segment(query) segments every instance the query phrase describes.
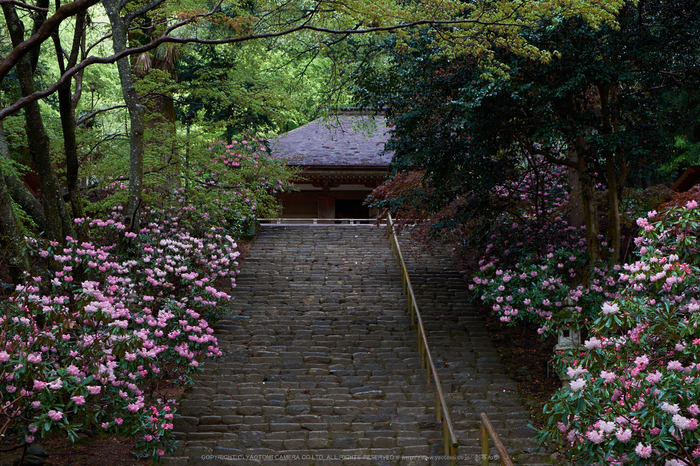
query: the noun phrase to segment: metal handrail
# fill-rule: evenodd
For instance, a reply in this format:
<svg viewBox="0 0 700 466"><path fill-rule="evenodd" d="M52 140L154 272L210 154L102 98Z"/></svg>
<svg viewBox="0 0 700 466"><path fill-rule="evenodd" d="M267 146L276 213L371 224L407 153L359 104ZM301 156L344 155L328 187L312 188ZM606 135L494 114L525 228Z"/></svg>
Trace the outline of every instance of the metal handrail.
<svg viewBox="0 0 700 466"><path fill-rule="evenodd" d="M482 451L482 466L489 466L489 436L492 440L501 460L501 466L514 466L506 450L485 413L480 413L481 423L481 429L482 433L481 437Z"/></svg>
<svg viewBox="0 0 700 466"><path fill-rule="evenodd" d="M456 465L457 449L459 445L444 396L439 376L432 357L422 319L417 302L410 280L407 267L402 254L398 239L394 231L394 225L391 216L387 214L387 223L390 233L392 250L396 253L401 271L404 294L408 296L408 308L412 325L416 326L418 337L418 345L421 356L421 363L426 372L427 383L431 386L431 378L436 390L436 421L442 421L443 427L443 441L445 449L445 454L451 457L451 465Z"/></svg>

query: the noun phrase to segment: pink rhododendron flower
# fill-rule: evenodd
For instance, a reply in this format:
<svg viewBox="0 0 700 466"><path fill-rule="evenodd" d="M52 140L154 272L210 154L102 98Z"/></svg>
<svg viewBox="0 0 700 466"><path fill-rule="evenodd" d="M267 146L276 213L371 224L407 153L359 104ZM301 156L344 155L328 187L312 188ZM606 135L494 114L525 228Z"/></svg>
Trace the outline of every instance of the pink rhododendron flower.
<svg viewBox="0 0 700 466"><path fill-rule="evenodd" d="M567 370L567 374L570 379L573 379L582 374L584 374L588 372L588 370L581 367L582 366L577 366L576 368L570 367Z"/></svg>
<svg viewBox="0 0 700 466"><path fill-rule="evenodd" d="M673 360L674 361L670 361L667 365L667 370L677 371L681 371L683 370L683 366L679 361Z"/></svg>
<svg viewBox="0 0 700 466"><path fill-rule="evenodd" d="M639 357L635 358L635 364L640 370L644 370L645 367L649 364L649 360L648 356L644 355Z"/></svg>
<svg viewBox="0 0 700 466"><path fill-rule="evenodd" d="M665 412L671 414L677 414L681 411L678 404L670 404L666 402L663 402L660 407Z"/></svg>
<svg viewBox="0 0 700 466"><path fill-rule="evenodd" d="M613 303L607 302L603 304L602 309L602 313L605 314L614 314L618 312L619 310L619 305L616 303Z"/></svg>
<svg viewBox="0 0 700 466"><path fill-rule="evenodd" d="M49 410L47 414L50 419L54 421L58 421L62 419L63 417L63 413L59 411L55 410Z"/></svg>
<svg viewBox="0 0 700 466"><path fill-rule="evenodd" d="M42 390L47 387L47 383L39 380L34 380L33 385L34 390Z"/></svg>
<svg viewBox="0 0 700 466"><path fill-rule="evenodd" d="M645 378L649 383L654 384L658 383L661 380L662 376L661 371L660 373L658 370L653 373L648 374L646 378Z"/></svg>
<svg viewBox="0 0 700 466"><path fill-rule="evenodd" d="M626 443L631 439L632 435L632 431L628 428L623 431L620 427L615 434L617 439L622 443Z"/></svg>
<svg viewBox="0 0 700 466"><path fill-rule="evenodd" d="M644 446L641 442L639 443L638 443L635 449L635 453L641 458L649 458L651 455L652 451L652 447L650 446Z"/></svg>
<svg viewBox="0 0 700 466"><path fill-rule="evenodd" d="M605 421L600 421L598 424L599 429L603 432L608 433L612 433L614 430L616 426L615 422Z"/></svg>
<svg viewBox="0 0 700 466"><path fill-rule="evenodd" d="M595 348L601 348L602 346L602 341L595 337L591 337L588 341L587 339L584 344L587 349L591 350Z"/></svg>
<svg viewBox="0 0 700 466"><path fill-rule="evenodd" d="M59 378L56 379L48 383L48 387L52 390L57 390L63 387L63 383L61 379Z"/></svg>
<svg viewBox="0 0 700 466"><path fill-rule="evenodd" d="M570 386L572 391L575 392L582 391L586 384L587 383L585 379L581 378L570 382Z"/></svg>
<svg viewBox="0 0 700 466"><path fill-rule="evenodd" d="M27 356L27 361L34 364L39 363L42 361L42 357L41 354L36 353L32 353Z"/></svg>
<svg viewBox="0 0 700 466"><path fill-rule="evenodd" d="M591 441L596 444L601 444L604 440L604 436L599 432L594 430L586 433L586 437Z"/></svg>

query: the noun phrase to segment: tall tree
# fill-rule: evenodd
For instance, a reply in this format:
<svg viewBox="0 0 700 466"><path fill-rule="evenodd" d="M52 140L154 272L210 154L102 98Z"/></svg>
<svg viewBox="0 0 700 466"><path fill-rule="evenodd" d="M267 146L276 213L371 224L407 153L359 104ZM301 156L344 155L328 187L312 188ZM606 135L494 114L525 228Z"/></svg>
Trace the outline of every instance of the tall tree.
<svg viewBox="0 0 700 466"><path fill-rule="evenodd" d="M133 73L128 56L128 54L116 61L121 83L122 94L129 113L130 125L130 145L129 158L130 162L129 177L129 192L126 210L127 221L134 228L138 221L138 210L142 201L144 142L144 116L145 108L141 102L135 87ZM115 54L123 53L127 48L127 38L129 26L136 14L131 13L123 17L121 15L121 9L125 4L116 0L102 0L112 27L113 46ZM161 1L146 5L152 7Z"/></svg>
<svg viewBox="0 0 700 466"><path fill-rule="evenodd" d="M81 218L85 216L79 184L79 167L78 146L76 140L76 129L75 106L76 102L73 97L71 86L72 80L67 80L58 89L59 106L66 164L66 179L68 198L72 208L73 218ZM85 33L86 12L82 11L76 15L72 44L66 62L65 58L66 52L62 45L58 30L52 35L60 74L64 74L67 68L73 68L79 59L80 47L83 42Z"/></svg>
<svg viewBox="0 0 700 466"><path fill-rule="evenodd" d="M15 217L11 198L5 182L5 177L3 173L3 165L5 161L9 160L7 144L5 138L2 122L0 120L0 250L4 251L6 255L12 280L18 285L21 280L23 271L29 270L29 263L23 247L24 238L19 229L17 221Z"/></svg>
<svg viewBox="0 0 700 466"><path fill-rule="evenodd" d="M466 2L459 0L429 0L416 5L395 0L377 2L373 0L351 1L322 0L310 5L296 2L221 0L205 11L198 6L167 0L139 1L131 0L102 0L113 30L99 41L111 41L113 53L107 56L86 53L76 60L77 35L68 57L61 57L60 44L56 45L60 60L67 59L57 79L38 89L34 73L37 63L45 57L40 47L67 21L81 22L80 16L95 8L99 0L75 0L49 8L49 0L36 0L38 3L2 2L3 11L12 41L12 49L0 60L0 80L15 71L21 85L22 97L0 109L0 120L24 108L30 150L41 181L42 201L47 237L61 239L72 233L73 227L50 156L49 139L45 129L38 101L60 90L59 107L64 119L69 178L67 182L71 203L76 199L76 162L67 97L70 92L70 80L90 66L117 62L124 102L129 111L130 155L129 192L126 214L135 224L143 187L144 105L135 89L129 57L151 51L166 44L200 43L213 46L286 36L301 32L342 38L371 33L383 33L414 27L430 28L447 47L457 50L471 50L485 61L494 56L494 45L504 45L530 56L547 56L547 52L541 53L517 32L548 16L581 14L596 25L611 20L623 1L615 0L601 6L597 0L575 0L536 2L509 0ZM127 34L133 20L158 7L157 24L143 43L129 44ZM17 14L17 8L31 11L34 17L32 35L25 37L23 23ZM209 33L211 24L227 24L226 33L215 37ZM73 204L74 214L80 213L80 205Z"/></svg>
<svg viewBox="0 0 700 466"><path fill-rule="evenodd" d="M43 117L38 102L33 100L25 108L25 127L28 138L28 145L32 159L40 181L46 232L47 237L63 242L66 236L73 234L72 221L62 196L61 189L51 158L50 141L43 122ZM33 59L36 54L28 54L19 58L16 69L22 94L25 98L35 93L34 76L36 65ZM13 45L17 49L24 41L24 25L18 15L14 5L10 3L3 3L2 8ZM36 14L34 24L34 30L38 31L44 23L44 17Z"/></svg>
<svg viewBox="0 0 700 466"><path fill-rule="evenodd" d="M601 258L599 237L601 229L596 183L603 181L607 188L607 239L615 261L621 250L620 200L631 176L640 180L640 174L659 166L673 150L672 117L681 117L679 108L670 105L663 93L696 82L689 72L689 65L697 62L699 50L682 21L698 25L697 9L685 2L682 15L664 1L654 1L635 6L631 1L619 14L619 27L593 27L581 18L555 18L522 33L530 43L555 57L547 64L503 49L495 56L508 66L498 76L470 57L447 58L431 37L424 36L396 51L395 66L389 73L375 75L368 71L359 94L365 101L388 107L397 128L388 148L396 151L394 164L397 168L415 166L424 168L436 210L460 196L470 195L470 200L488 204L494 186L503 185L513 171L525 169L534 157L542 157L551 163L569 167L587 232L588 249L593 263ZM479 210L468 204L458 214L466 217Z"/></svg>

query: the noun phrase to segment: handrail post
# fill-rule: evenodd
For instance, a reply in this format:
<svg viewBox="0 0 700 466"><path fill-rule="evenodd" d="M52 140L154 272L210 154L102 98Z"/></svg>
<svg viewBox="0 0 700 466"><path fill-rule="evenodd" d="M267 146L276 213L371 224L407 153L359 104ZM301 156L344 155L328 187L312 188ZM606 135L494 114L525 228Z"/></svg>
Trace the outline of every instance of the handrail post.
<svg viewBox="0 0 700 466"><path fill-rule="evenodd" d="M482 421L481 426L481 433L482 455L482 466L489 466L489 438L488 433L485 426Z"/></svg>
<svg viewBox="0 0 700 466"><path fill-rule="evenodd" d="M489 448L488 443L490 437L493 441L500 458L502 466L513 466L513 463L499 437L485 413L481 413L480 415L482 431L482 466L488 466L489 462Z"/></svg>

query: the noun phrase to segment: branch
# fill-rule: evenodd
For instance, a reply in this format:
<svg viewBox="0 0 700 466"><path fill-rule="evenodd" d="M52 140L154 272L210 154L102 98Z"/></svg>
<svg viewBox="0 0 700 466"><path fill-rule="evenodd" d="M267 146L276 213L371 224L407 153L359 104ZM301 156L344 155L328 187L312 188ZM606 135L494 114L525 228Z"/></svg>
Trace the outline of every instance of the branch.
<svg viewBox="0 0 700 466"><path fill-rule="evenodd" d="M162 172L164 170L173 166L177 165L177 162L169 162L157 168L144 172L144 176L150 174ZM119 176L121 177L116 177L109 180L109 183L112 183L116 181L128 181L130 176Z"/></svg>
<svg viewBox="0 0 700 466"><path fill-rule="evenodd" d="M81 163L87 159L99 146L101 144L105 142L117 139L124 135L121 133L117 133L108 135L97 142L90 148L88 152L81 157L80 161ZM92 185L93 186L97 186L97 183ZM90 188L90 186L87 187Z"/></svg>
<svg viewBox="0 0 700 466"><path fill-rule="evenodd" d="M201 188L209 189L232 190L236 190L240 189L244 186L243 184L229 185L211 184L205 181L202 181L191 178L185 176L185 178L199 184Z"/></svg>
<svg viewBox="0 0 700 466"><path fill-rule="evenodd" d="M43 8L28 4L15 0L0 0L0 4L11 4L23 9L25 9L34 10L42 13L46 13L48 12L48 8Z"/></svg>
<svg viewBox="0 0 700 466"><path fill-rule="evenodd" d="M108 111L119 108L126 108L126 105L122 104L120 105L115 105L110 107L98 109L90 113L79 118L76 122L76 126L78 126L82 124L96 115L100 113Z"/></svg>
<svg viewBox="0 0 700 466"><path fill-rule="evenodd" d="M112 33L110 31L110 33L103 36L94 43L89 46L83 53L85 55L89 54L92 50L94 48L102 42L112 37Z"/></svg>
<svg viewBox="0 0 700 466"><path fill-rule="evenodd" d="M560 159L553 156L547 151L538 151L538 155L542 155L547 162L550 163L578 170L580 168L577 163L570 160L568 158L564 159Z"/></svg>
<svg viewBox="0 0 700 466"><path fill-rule="evenodd" d="M152 0L152 1L138 9L126 15L124 19L126 25L128 26L131 21L135 18L142 15L156 7L166 0Z"/></svg>
<svg viewBox="0 0 700 466"><path fill-rule="evenodd" d="M38 31L29 38L16 46L5 58L0 65L0 79L4 78L20 59L30 51L41 45L53 32L63 20L89 8L99 2L99 0L76 0L71 3L66 4L57 9L55 13L42 24ZM8 0L4 0L3 3L15 3L14 1Z"/></svg>
<svg viewBox="0 0 700 466"><path fill-rule="evenodd" d="M138 47L125 49L108 57L89 57L74 67L68 70L53 84L44 90L30 94L19 99L13 104L0 110L0 120L15 113L30 103L53 94L63 83L88 66L94 64L111 64L127 56L144 53L154 49L164 43L175 43L180 44L195 43L209 45L223 45L261 39L279 37L305 30L337 35L365 34L379 32L387 32L424 25L453 25L466 24L492 26L527 27L516 23L494 23L475 20L421 20L389 26L375 27L363 29L334 29L304 24L281 31L253 34L222 39L203 39L192 37L181 37L166 35L174 30L193 22L203 14L178 23L168 28L165 33L148 44ZM4 64L10 60L9 55L0 67L0 79L10 70ZM77 0L70 5L78 3L92 5L99 0ZM13 65L19 57L11 61ZM15 54L16 48L11 54Z"/></svg>

